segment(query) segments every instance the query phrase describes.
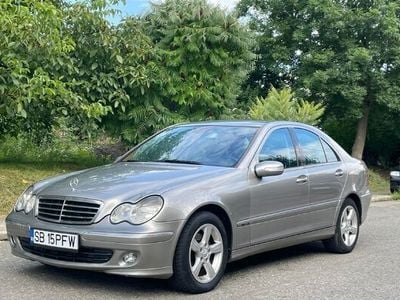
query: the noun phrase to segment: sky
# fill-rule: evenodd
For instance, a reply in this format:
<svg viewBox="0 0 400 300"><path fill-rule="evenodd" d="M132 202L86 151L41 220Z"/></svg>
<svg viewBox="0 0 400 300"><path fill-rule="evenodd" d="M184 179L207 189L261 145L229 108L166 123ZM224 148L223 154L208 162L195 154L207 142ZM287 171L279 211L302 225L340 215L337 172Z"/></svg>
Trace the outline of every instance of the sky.
<svg viewBox="0 0 400 300"><path fill-rule="evenodd" d="M123 17L127 15L140 15L144 13L149 9L151 0L126 0L126 5L120 4L115 7L120 10L122 14L121 17ZM239 0L208 0L209 3L220 6L225 9L229 10L233 9ZM112 22L117 22L121 18L116 16L112 18ZM155 2L154 0L152 1Z"/></svg>

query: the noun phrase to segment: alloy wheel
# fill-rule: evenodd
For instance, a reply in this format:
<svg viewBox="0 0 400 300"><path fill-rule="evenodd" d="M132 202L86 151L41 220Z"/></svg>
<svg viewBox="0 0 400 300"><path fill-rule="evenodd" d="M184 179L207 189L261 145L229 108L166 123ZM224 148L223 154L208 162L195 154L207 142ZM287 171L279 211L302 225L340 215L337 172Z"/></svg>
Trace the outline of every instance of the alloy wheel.
<svg viewBox="0 0 400 300"><path fill-rule="evenodd" d="M349 205L343 211L341 217L341 228L340 226L342 240L346 246L351 247L355 242L357 238L358 230L358 220L357 213L353 206Z"/></svg>
<svg viewBox="0 0 400 300"><path fill-rule="evenodd" d="M191 273L196 280L201 283L207 283L213 280L221 269L223 257L223 252L224 248L222 236L217 227L212 224L205 224L197 229L192 238L189 250L189 261Z"/></svg>

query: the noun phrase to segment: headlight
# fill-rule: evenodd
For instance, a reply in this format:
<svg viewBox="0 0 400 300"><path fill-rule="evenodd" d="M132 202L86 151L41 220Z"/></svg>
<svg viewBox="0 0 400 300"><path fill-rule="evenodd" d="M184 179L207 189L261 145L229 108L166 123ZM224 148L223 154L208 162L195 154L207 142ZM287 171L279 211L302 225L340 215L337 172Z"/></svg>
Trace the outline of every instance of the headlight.
<svg viewBox="0 0 400 300"><path fill-rule="evenodd" d="M34 195L30 197L26 202L24 210L26 214L27 214L32 211L33 207L34 208L36 204L36 195Z"/></svg>
<svg viewBox="0 0 400 300"><path fill-rule="evenodd" d="M395 177L400 177L400 171L391 171L390 174L390 176Z"/></svg>
<svg viewBox="0 0 400 300"><path fill-rule="evenodd" d="M162 208L163 204L163 199L159 196L150 196L145 198L134 204L130 203L124 203L119 205L112 211L110 219L113 224L117 224L125 221L130 223L136 225L142 224L150 220L156 216Z"/></svg>
<svg viewBox="0 0 400 300"><path fill-rule="evenodd" d="M33 193L33 186L30 186L19 196L16 202L15 207L15 211L20 211L24 210L26 212L24 213L29 213L35 207L36 201L36 197Z"/></svg>

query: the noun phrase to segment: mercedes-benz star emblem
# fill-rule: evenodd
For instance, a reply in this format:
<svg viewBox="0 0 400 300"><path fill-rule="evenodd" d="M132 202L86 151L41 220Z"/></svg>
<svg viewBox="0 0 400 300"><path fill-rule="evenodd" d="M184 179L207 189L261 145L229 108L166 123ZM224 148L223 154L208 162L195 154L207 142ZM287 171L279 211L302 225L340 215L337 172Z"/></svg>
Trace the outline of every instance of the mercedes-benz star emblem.
<svg viewBox="0 0 400 300"><path fill-rule="evenodd" d="M71 179L70 182L70 186L73 192L74 191L77 189L79 183L79 179L76 177L75 177Z"/></svg>

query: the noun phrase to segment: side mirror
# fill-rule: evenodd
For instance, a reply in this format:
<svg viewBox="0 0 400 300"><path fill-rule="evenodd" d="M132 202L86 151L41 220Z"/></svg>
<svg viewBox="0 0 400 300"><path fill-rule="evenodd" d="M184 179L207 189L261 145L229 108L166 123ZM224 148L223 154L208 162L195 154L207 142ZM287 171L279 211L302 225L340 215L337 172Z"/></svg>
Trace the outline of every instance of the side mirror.
<svg viewBox="0 0 400 300"><path fill-rule="evenodd" d="M262 161L264 162L257 163L255 166L255 172L256 176L262 178L262 177L271 176L281 175L282 174L284 170L284 166L281 162L275 161Z"/></svg>

